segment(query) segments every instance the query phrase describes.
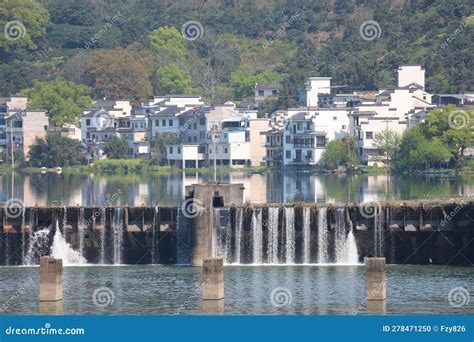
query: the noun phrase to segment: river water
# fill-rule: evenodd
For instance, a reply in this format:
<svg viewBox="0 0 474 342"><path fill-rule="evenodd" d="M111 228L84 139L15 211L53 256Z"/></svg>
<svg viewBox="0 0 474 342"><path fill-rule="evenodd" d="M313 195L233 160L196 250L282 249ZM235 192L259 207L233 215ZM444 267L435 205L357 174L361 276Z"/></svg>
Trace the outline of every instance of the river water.
<svg viewBox="0 0 474 342"><path fill-rule="evenodd" d="M230 266L225 268L225 308L203 306L200 291L201 269L196 267L158 266L82 266L64 268L64 283L63 314L70 315L191 315L223 313L229 315L345 315L388 314L392 315L419 314L474 315L474 305L472 287L473 273L472 268L429 266L389 265L387 273L387 305L386 312L367 311L365 303L365 279L363 266ZM3 296L0 300L0 314L38 314L38 289L39 267L1 267L0 272L0 282ZM464 292L461 288L469 290L471 299L462 301Z"/></svg>
<svg viewBox="0 0 474 342"><path fill-rule="evenodd" d="M234 172L218 175L218 180L222 182L244 183L244 200L254 203L276 203L287 202L334 203L363 202L393 200L428 199L456 195L465 196L474 194L474 177L430 176L343 175L317 175L307 172L278 172L255 174ZM0 176L0 202L4 202L10 198L17 198L23 201L25 206L44 206L53 204L64 205L78 205L86 206L94 204L101 206L106 205L147 205L174 206L184 199L184 190L186 185L213 180L213 175L190 173L183 173L167 175L146 174L140 175L88 175L48 173L44 174L16 174L12 182L11 175Z"/></svg>

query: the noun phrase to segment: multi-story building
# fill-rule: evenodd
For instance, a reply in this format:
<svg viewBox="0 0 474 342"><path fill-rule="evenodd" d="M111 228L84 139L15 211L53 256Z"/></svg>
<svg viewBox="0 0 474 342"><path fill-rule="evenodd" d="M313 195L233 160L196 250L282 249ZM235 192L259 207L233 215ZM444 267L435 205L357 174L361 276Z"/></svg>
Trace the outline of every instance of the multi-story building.
<svg viewBox="0 0 474 342"><path fill-rule="evenodd" d="M6 138L8 151L20 149L22 152L26 160L28 160L28 155L31 146L37 138L44 138L47 133L49 122L49 118L46 111L42 110L23 110L11 115L6 118Z"/></svg>
<svg viewBox="0 0 474 342"><path fill-rule="evenodd" d="M364 163L371 165L383 165L386 161L386 156L381 156L375 144L376 135L387 131L391 131L400 135L415 124L424 118L424 117L433 106L431 96L424 88L424 79L425 71L420 65L406 65L398 68L398 88L380 90L373 101L362 101L350 113L350 131L352 136L356 138L359 159Z"/></svg>
<svg viewBox="0 0 474 342"><path fill-rule="evenodd" d="M281 89L281 85L276 83L256 83L255 86L255 98L254 103L255 101L255 107L259 107L266 99L277 99Z"/></svg>

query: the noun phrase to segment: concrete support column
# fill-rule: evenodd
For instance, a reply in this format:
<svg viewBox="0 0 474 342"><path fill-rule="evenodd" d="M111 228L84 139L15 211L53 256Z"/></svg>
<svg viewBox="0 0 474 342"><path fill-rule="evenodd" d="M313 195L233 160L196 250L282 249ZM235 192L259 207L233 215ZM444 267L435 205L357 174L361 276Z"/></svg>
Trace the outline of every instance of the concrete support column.
<svg viewBox="0 0 474 342"><path fill-rule="evenodd" d="M386 309L386 261L385 257L380 258L365 258L366 272L366 286L367 308L368 311L375 311L385 313Z"/></svg>
<svg viewBox="0 0 474 342"><path fill-rule="evenodd" d="M212 257L212 224L213 220L212 213L213 215L212 208L208 207L199 207L201 202L197 202L197 203L193 205L197 208L192 210L200 210L199 215L193 218L193 251L191 259L191 264L194 266L199 266L203 265L203 259Z"/></svg>
<svg viewBox="0 0 474 342"><path fill-rule="evenodd" d="M63 268L62 259L56 259L52 257L48 256L44 256L40 258L40 301L55 301L62 300L63 297L62 292L62 284L63 280L62 278Z"/></svg>
<svg viewBox="0 0 474 342"><path fill-rule="evenodd" d="M373 258L365 258L366 276L366 297L368 301L375 300L386 300L386 261L385 257L375 257Z"/></svg>
<svg viewBox="0 0 474 342"><path fill-rule="evenodd" d="M220 300L224 298L224 262L223 258L209 258L203 260L202 273L202 290L203 300Z"/></svg>

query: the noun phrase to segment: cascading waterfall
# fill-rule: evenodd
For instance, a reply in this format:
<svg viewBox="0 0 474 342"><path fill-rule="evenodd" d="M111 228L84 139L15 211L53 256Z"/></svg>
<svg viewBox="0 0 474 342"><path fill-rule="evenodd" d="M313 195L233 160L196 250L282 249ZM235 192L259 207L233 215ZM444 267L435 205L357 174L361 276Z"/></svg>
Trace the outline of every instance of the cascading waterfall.
<svg viewBox="0 0 474 342"><path fill-rule="evenodd" d="M240 264L241 262L241 246L242 234L243 216L243 212L242 208L236 208L235 211L235 247L234 246L235 254L234 252L235 258L235 263Z"/></svg>
<svg viewBox="0 0 474 342"><path fill-rule="evenodd" d="M117 265L123 263L123 236L124 232L123 221L123 209L118 207L114 209L113 222L113 263Z"/></svg>
<svg viewBox="0 0 474 342"><path fill-rule="evenodd" d="M158 260L157 259L157 255L156 236L156 232L157 218L159 213L158 211L158 207L155 206L154 211L152 225L152 238L151 257L151 262L152 264L156 264Z"/></svg>
<svg viewBox="0 0 474 342"><path fill-rule="evenodd" d="M278 253L278 229L279 207L270 207L268 210L268 228L267 226L268 234L268 246L267 250L268 256L268 263L273 264L279 264Z"/></svg>
<svg viewBox="0 0 474 342"><path fill-rule="evenodd" d="M357 245L353 231L353 230L352 223L347 237L346 244L346 248L345 263L350 265L354 265L359 263L359 258L358 254Z"/></svg>
<svg viewBox="0 0 474 342"><path fill-rule="evenodd" d="M69 243L67 243L60 229L59 228L59 224L56 220L56 227L52 245L50 251L51 256L62 259L65 266L71 265L75 265L86 264L87 262L80 252L73 249Z"/></svg>
<svg viewBox="0 0 474 342"><path fill-rule="evenodd" d="M310 213L311 215L310 208L306 206L303 210L303 263L305 264L309 264L310 262L310 244L311 240L310 233L310 224L311 220Z"/></svg>
<svg viewBox="0 0 474 342"><path fill-rule="evenodd" d="M344 216L344 208L337 208L336 213L336 223L335 240L334 244L335 248L335 263L339 263L343 262L345 250L346 234L346 226Z"/></svg>
<svg viewBox="0 0 474 342"><path fill-rule="evenodd" d="M105 257L106 237L106 208L104 207L100 209L100 224L102 228L100 235L100 243L101 247L100 254L100 262L101 264L105 264Z"/></svg>
<svg viewBox="0 0 474 342"><path fill-rule="evenodd" d="M335 263L340 264L352 265L358 263L358 256L357 247L351 224L348 235L346 236L345 208L337 208L336 222L335 243L335 254L336 258Z"/></svg>
<svg viewBox="0 0 474 342"><path fill-rule="evenodd" d="M320 208L318 212L318 264L327 264L329 260L328 259L328 241L327 218L327 208Z"/></svg>
<svg viewBox="0 0 474 342"><path fill-rule="evenodd" d="M25 259L23 261L23 265L35 265L39 263L39 256L46 255L49 248L49 234L51 230L51 226L44 228L31 234L29 238L29 244Z"/></svg>
<svg viewBox="0 0 474 342"><path fill-rule="evenodd" d="M294 264L295 260L295 237L294 214L294 207L285 207L284 214L285 212L285 230L286 236L285 238L286 264Z"/></svg>
<svg viewBox="0 0 474 342"><path fill-rule="evenodd" d="M82 206L79 210L78 232L79 246L79 251L82 255L84 252L84 236L85 232L84 230L86 229L85 218L84 208Z"/></svg>
<svg viewBox="0 0 474 342"><path fill-rule="evenodd" d="M252 236L253 264L263 264L263 256L262 241L263 237L262 226L262 208L254 208L252 215Z"/></svg>
<svg viewBox="0 0 474 342"><path fill-rule="evenodd" d="M230 221L230 217L225 229L225 253L224 255L225 261L229 261L232 260L232 252L231 245L232 231Z"/></svg>
<svg viewBox="0 0 474 342"><path fill-rule="evenodd" d="M383 239L384 241L383 232L383 223L384 217L383 212L383 208L377 206L377 207L374 208L375 217L374 215L374 241L375 247L374 245L375 256L378 257L382 257L384 256Z"/></svg>

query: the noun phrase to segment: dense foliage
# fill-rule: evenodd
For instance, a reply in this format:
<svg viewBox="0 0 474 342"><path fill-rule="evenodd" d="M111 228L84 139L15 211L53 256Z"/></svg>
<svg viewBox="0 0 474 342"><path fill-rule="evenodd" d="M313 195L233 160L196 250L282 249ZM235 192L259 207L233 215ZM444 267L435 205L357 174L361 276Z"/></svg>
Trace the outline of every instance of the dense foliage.
<svg viewBox="0 0 474 342"><path fill-rule="evenodd" d="M121 138L114 136L113 135L104 145L104 146L103 150L107 157L107 158L112 159L124 159L129 157L129 147L128 142L126 138Z"/></svg>
<svg viewBox="0 0 474 342"><path fill-rule="evenodd" d="M138 102L155 92L200 91L209 102L220 102L236 99L245 104L251 101L253 82L280 81L283 87L279 101L267 104L265 110L295 106L298 91L306 77L313 75L332 75L334 85L349 85L343 90L370 89L395 84L396 68L403 63L420 63L426 67L428 91L448 93L472 90L473 69L473 33L472 0L449 1L439 0L401 1L379 0L332 0L312 1L300 0L250 1L222 0L195 1L147 0L122 1L4 0L0 5L0 27L12 21L21 21L26 31L21 39L9 40L0 34L0 92L2 96L12 95L32 85L34 80L49 81L61 76L70 81L91 87L93 96L127 97ZM185 40L181 33L182 25L190 20L199 21L203 28L202 36L195 40ZM359 30L362 23L374 19L380 27L380 35L374 40L362 40Z"/></svg>
<svg viewBox="0 0 474 342"><path fill-rule="evenodd" d="M48 134L45 139L37 138L31 147L28 155L29 159L27 163L28 166L37 167L60 167L76 165L82 163L84 151L79 141L64 137L59 134L53 133L55 134Z"/></svg>

